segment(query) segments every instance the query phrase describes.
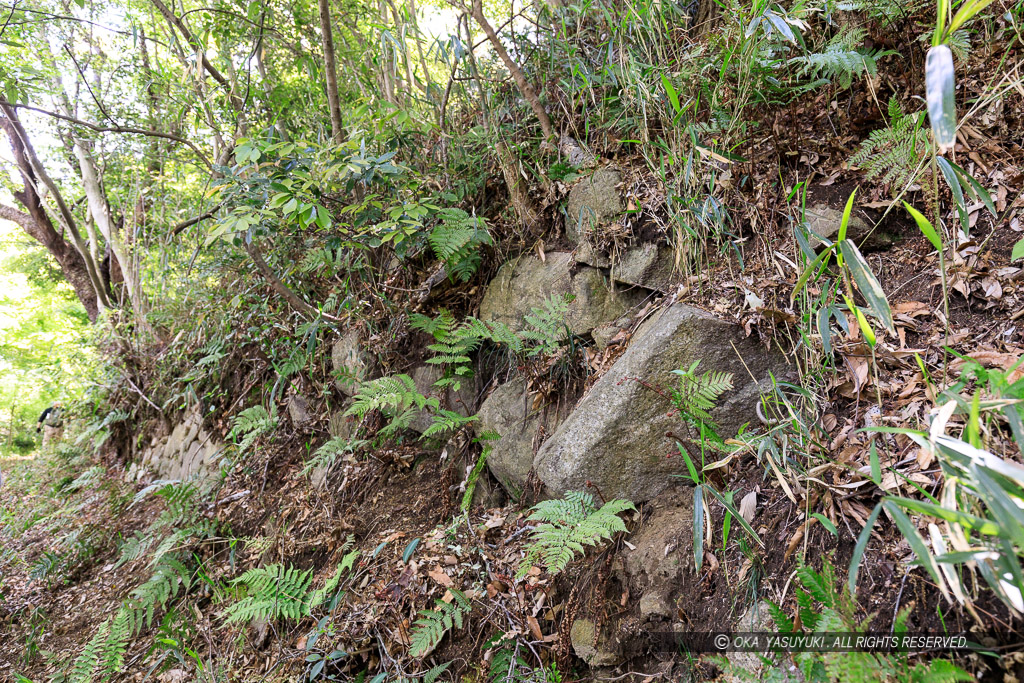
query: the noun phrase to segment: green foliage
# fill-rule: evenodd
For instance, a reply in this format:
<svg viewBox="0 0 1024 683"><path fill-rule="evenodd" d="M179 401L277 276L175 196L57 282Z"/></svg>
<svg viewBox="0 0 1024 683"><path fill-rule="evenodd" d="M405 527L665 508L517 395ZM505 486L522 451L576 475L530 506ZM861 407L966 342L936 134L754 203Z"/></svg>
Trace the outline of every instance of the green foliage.
<svg viewBox="0 0 1024 683"><path fill-rule="evenodd" d="M577 554L584 554L587 546L595 546L603 539L610 539L614 533L627 531L625 525L619 516L622 512L636 509L629 500L612 500L597 508L590 494L571 491L566 493L565 498L543 501L532 508L533 512L527 520L541 522L531 532L531 542L517 573L517 578L524 578L534 564L542 563L550 574L556 574L564 570Z"/></svg>
<svg viewBox="0 0 1024 683"><path fill-rule="evenodd" d="M707 426L713 429L716 425L708 411L714 408L721 395L733 388L733 374L720 371L708 371L701 375L696 373L700 360L693 362L689 368L671 371L679 377L678 387L671 391L671 397L683 417L695 426Z"/></svg>
<svg viewBox="0 0 1024 683"><path fill-rule="evenodd" d="M422 434L423 438L433 437L456 431L461 428L478 420L478 416L465 416L456 412L442 409L438 409L437 413L433 416L433 422L426 428Z"/></svg>
<svg viewBox="0 0 1024 683"><path fill-rule="evenodd" d="M415 657L423 657L430 653L440 642L448 631L454 627L462 628L465 615L471 611L471 604L465 594L451 587L449 591L452 597L451 603L440 600L435 600L435 609L421 611L419 617L413 625L410 635L410 654Z"/></svg>
<svg viewBox="0 0 1024 683"><path fill-rule="evenodd" d="M174 556L167 556L162 558L150 578L132 591L128 603L119 610L125 614L133 632L138 632L144 623L147 628L151 626L155 610L159 607L164 609L181 593L187 592L192 585L193 571Z"/></svg>
<svg viewBox="0 0 1024 683"><path fill-rule="evenodd" d="M407 427L419 412L427 408L439 409L439 399L425 396L418 391L412 378L403 374L366 381L361 383L351 405L344 415L354 415L361 419L374 410L381 411L388 419L387 425L381 429L381 436L390 436Z"/></svg>
<svg viewBox="0 0 1024 683"><path fill-rule="evenodd" d="M907 652L882 653L878 652L812 652L772 654L762 665L762 674L758 676L722 658L715 659L729 673L741 680L784 681L793 680L787 666L780 664L791 656L802 680L812 683L868 683L876 681L898 681L902 683L951 683L975 679L947 660L919 661L911 665ZM799 566L796 573L795 596L804 633L864 633L872 618L858 621L856 617L857 606L850 596L839 588L831 562L826 557L820 572L805 564ZM769 611L780 633L794 632L794 623L781 608L769 601ZM897 615L893 631L898 634L906 632L906 622L911 610L905 609Z"/></svg>
<svg viewBox="0 0 1024 683"><path fill-rule="evenodd" d="M538 668L532 667L520 653L520 644L512 632L493 637L486 646L492 649L491 659L488 667L487 680L491 683L561 683L562 677L560 672L554 662L547 668L542 667Z"/></svg>
<svg viewBox="0 0 1024 683"><path fill-rule="evenodd" d="M1020 568L1024 551L1024 468L1010 457L1001 457L986 448L981 436L986 417L996 429L1001 422L1019 448L1024 450L1024 427L1017 402L1024 398L1024 380L1008 381L1009 371L984 368L970 360L960 381L942 393L945 400L928 432L900 429L920 447L936 455L946 479L937 498L927 495L925 500L889 496L876 506L858 539L850 562L849 589L855 591L858 571L872 531L882 509L893 520L933 582L944 596L972 609L972 592L963 581L961 568L974 567L990 589L1014 614L1024 614L1024 579ZM967 417L958 437L945 434L950 418L958 408ZM930 521L926 540L908 515L917 515L946 523L942 527ZM960 395L971 379L981 384L969 401Z"/></svg>
<svg viewBox="0 0 1024 683"><path fill-rule="evenodd" d="M868 138L861 143L857 152L850 158L849 164L866 169L866 180L876 180L891 187L894 195L916 181L921 171L922 162L929 149L928 134L922 126L923 112L909 115L905 114L897 98L893 96L889 101L888 110L890 121L887 127L873 131Z"/></svg>
<svg viewBox="0 0 1024 683"><path fill-rule="evenodd" d="M249 451L259 438L276 430L279 422L276 405L269 411L263 406L258 404L244 410L237 414L232 421L233 426L228 435L228 439L235 439L239 452L244 454Z"/></svg>
<svg viewBox="0 0 1024 683"><path fill-rule="evenodd" d="M131 630L124 613L119 612L115 617L104 621L76 659L68 676L69 683L90 683L108 680L122 668L128 641L131 635Z"/></svg>
<svg viewBox="0 0 1024 683"><path fill-rule="evenodd" d="M873 19L881 22L885 27L897 22L904 22L919 12L928 4L926 0L843 0L837 4L839 10L849 11L864 12Z"/></svg>
<svg viewBox="0 0 1024 683"><path fill-rule="evenodd" d="M350 569L359 551L355 551L346 556L322 587L312 590L312 570L302 571L293 567L286 568L282 565L276 564L251 569L232 581L232 585L240 585L245 588L246 596L229 606L226 612L226 620L228 624L255 619L275 620L284 618L296 620L308 615L337 590L344 573Z"/></svg>
<svg viewBox="0 0 1024 683"><path fill-rule="evenodd" d="M571 298L552 294L540 307L532 309L524 318L523 330L517 331L499 321L482 321L474 317L469 317L457 324L453 316L445 309L434 319L416 313L410 316L410 328L430 333L436 341L427 347L434 355L426 361L431 364L451 366L450 372L434 386L441 387L451 386L457 390L460 385L460 378L472 375L471 354L485 342L491 342L507 350L511 355L532 358L555 355L571 335L565 320Z"/></svg>
<svg viewBox="0 0 1024 683"><path fill-rule="evenodd" d="M864 43L867 33L866 29L854 28L838 32L824 47L821 52L790 58L789 63L797 67L797 73L802 77L811 77L819 80L811 84L811 88L822 81L837 80L841 88L846 89L851 87L853 80L866 74L872 76L877 73L877 60L884 56L895 53L891 51L865 50L859 47Z"/></svg>
<svg viewBox="0 0 1024 683"><path fill-rule="evenodd" d="M303 474L308 474L318 468L331 469L338 459L348 453L352 453L368 443L364 440L341 437L332 437L314 452L313 456L306 461L303 470Z"/></svg>
<svg viewBox="0 0 1024 683"><path fill-rule="evenodd" d="M485 220L476 216L471 216L461 209L453 208L444 208L437 213L441 223L434 227L429 236L429 242L436 256L443 261L451 279L458 279L464 282L469 280L479 267L482 259L480 252L482 246L493 244Z"/></svg>

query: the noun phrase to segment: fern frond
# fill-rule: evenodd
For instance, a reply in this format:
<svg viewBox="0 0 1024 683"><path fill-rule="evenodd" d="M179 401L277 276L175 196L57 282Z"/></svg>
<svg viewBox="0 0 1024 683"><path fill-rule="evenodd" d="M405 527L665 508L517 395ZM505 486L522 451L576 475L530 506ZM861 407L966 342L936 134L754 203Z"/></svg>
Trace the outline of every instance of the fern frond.
<svg viewBox="0 0 1024 683"><path fill-rule="evenodd" d="M688 369L672 371L680 377L678 387L671 392L672 398L683 417L698 426L705 425L713 429L716 425L709 412L714 408L723 393L733 388L733 373L709 371L699 376L696 371L700 361L695 361Z"/></svg>
<svg viewBox="0 0 1024 683"><path fill-rule="evenodd" d="M854 29L837 33L824 47L822 52L791 58L788 62L797 67L798 75L822 79L826 81L837 80L843 89L851 87L854 78L858 78L866 74L874 76L877 72L877 60L891 52L861 49L867 34L866 28L854 28Z"/></svg>
<svg viewBox="0 0 1024 683"><path fill-rule="evenodd" d="M436 256L444 262L450 278L466 281L475 273L481 262L480 247L491 244L492 240L484 220L475 216L471 216L461 209L447 208L439 211L438 216L441 221L430 233L428 240Z"/></svg>
<svg viewBox="0 0 1024 683"><path fill-rule="evenodd" d="M584 554L587 546L596 546L602 539L610 539L614 533L627 530L619 514L635 508L631 501L619 499L610 501L596 510L591 495L581 492L567 492L565 499L544 501L533 508L530 520L542 522L533 529L526 556L517 571L517 580L525 577L533 564L539 560L552 575L563 571L577 554Z"/></svg>
<svg viewBox="0 0 1024 683"><path fill-rule="evenodd" d="M437 403L437 398L428 398L419 393L412 378L406 373L362 382L352 404L344 415L355 415L361 418L374 409L393 415L412 408L421 409Z"/></svg>
<svg viewBox="0 0 1024 683"><path fill-rule="evenodd" d="M458 429L479 419L476 415L466 417L456 412L442 409L434 416L434 421L422 432L422 437L426 438L458 430Z"/></svg>
<svg viewBox="0 0 1024 683"><path fill-rule="evenodd" d="M892 186L894 192L910 185L916 180L921 162L929 148L928 136L922 125L923 112L905 116L898 101L894 96L889 103L890 126L872 132L848 162L866 170L865 178L870 181L877 179L884 184Z"/></svg>
<svg viewBox="0 0 1024 683"><path fill-rule="evenodd" d="M454 627L462 628L464 615L471 611L471 605L468 598L460 591L450 587L449 591L453 597L450 603L439 600L435 601L435 609L421 611L420 616L414 624L410 636L410 654L415 657L423 657L435 648L440 642L448 631Z"/></svg>
<svg viewBox="0 0 1024 683"><path fill-rule="evenodd" d="M243 453L249 450L258 438L275 430L279 423L276 406L272 406L270 411L258 404L242 411L233 418L233 427L228 435L228 439L236 439L241 436L241 440L237 442L239 451Z"/></svg>

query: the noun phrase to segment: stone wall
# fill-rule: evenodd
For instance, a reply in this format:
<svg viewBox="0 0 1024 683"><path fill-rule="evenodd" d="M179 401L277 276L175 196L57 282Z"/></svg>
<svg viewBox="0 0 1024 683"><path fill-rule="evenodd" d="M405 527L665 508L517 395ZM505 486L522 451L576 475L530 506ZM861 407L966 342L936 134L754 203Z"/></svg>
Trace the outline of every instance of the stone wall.
<svg viewBox="0 0 1024 683"><path fill-rule="evenodd" d="M203 427L202 415L197 406L187 411L181 420L168 435L162 438L154 437L149 446L144 449L138 462L130 471L132 477L138 480L149 479L164 479L177 480L206 479L217 475L220 470L220 463L225 446Z"/></svg>

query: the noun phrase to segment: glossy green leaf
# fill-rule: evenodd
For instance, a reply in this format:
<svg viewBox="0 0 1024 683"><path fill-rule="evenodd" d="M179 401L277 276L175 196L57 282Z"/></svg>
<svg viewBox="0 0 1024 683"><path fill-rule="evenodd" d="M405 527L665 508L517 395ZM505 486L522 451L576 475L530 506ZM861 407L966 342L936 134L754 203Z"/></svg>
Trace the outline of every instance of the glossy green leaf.
<svg viewBox="0 0 1024 683"><path fill-rule="evenodd" d="M868 517L855 545L852 555L848 575L848 587L851 594L856 594L856 584L860 566L872 531L879 515L882 509L882 503L878 503L874 508Z"/></svg>
<svg viewBox="0 0 1024 683"><path fill-rule="evenodd" d="M895 502L886 500L883 505L894 521L922 565L927 571L946 599L950 600L945 582L941 575L937 562L925 543L912 521Z"/></svg>
<svg viewBox="0 0 1024 683"><path fill-rule="evenodd" d="M911 214L920 230L938 252L943 250L941 239L930 222L926 217L908 203L904 202L905 209Z"/></svg>
<svg viewBox="0 0 1024 683"><path fill-rule="evenodd" d="M859 250L851 240L844 240L840 243L840 250L843 255L849 270L861 293L865 298L874 313L880 320L885 328L894 333L893 321L890 307L884 291Z"/></svg>
<svg viewBox="0 0 1024 683"><path fill-rule="evenodd" d="M702 566L703 558L704 518L704 509L703 486L699 485L694 488L693 497L694 506L693 515L693 546L695 571L699 572Z"/></svg>

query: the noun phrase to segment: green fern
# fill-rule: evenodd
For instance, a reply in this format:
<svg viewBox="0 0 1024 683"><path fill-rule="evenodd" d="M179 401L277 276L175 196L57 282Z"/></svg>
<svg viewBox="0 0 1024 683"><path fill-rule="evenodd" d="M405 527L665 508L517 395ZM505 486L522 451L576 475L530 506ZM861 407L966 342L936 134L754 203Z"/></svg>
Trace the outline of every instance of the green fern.
<svg viewBox="0 0 1024 683"><path fill-rule="evenodd" d="M143 623L148 629L151 625L156 607L166 609L172 599L176 598L180 592L184 594L191 588L193 573L186 565L173 556L163 558L151 577L132 591L128 602L122 610L129 612L129 622L134 633L140 631Z"/></svg>
<svg viewBox="0 0 1024 683"><path fill-rule="evenodd" d="M311 570L302 571L292 567L286 568L279 564L251 569L238 578L233 580L231 584L244 584L249 594L227 608L227 624L254 619L274 620L283 617L297 619L307 614L306 608L311 580Z"/></svg>
<svg viewBox="0 0 1024 683"><path fill-rule="evenodd" d="M615 532L626 531L625 524L619 516L623 511L636 509L631 501L619 499L610 501L597 510L591 494L569 491L563 499L544 501L535 506L529 520L540 522L533 530L526 555L517 572L517 580L525 577L533 565L539 562L553 575L563 571L576 555L585 553L585 546L596 546L601 539L610 539Z"/></svg>
<svg viewBox="0 0 1024 683"><path fill-rule="evenodd" d="M410 636L410 654L415 657L423 657L434 649L452 627L462 628L464 615L471 611L471 605L468 598L460 591L450 587L449 591L453 597L450 603L439 600L435 600L436 609L420 611L420 616L414 624Z"/></svg>
<svg viewBox="0 0 1024 683"><path fill-rule="evenodd" d="M314 452L313 456L304 464L303 473L308 474L318 468L330 469L341 457L348 453L352 453L368 443L364 440L341 437L333 437Z"/></svg>
<svg viewBox="0 0 1024 683"><path fill-rule="evenodd" d="M242 439L236 442L240 453L246 453L260 437L273 431L277 428L279 421L275 405L269 411L259 404L242 411L233 418L233 427L228 435L228 439Z"/></svg>
<svg viewBox="0 0 1024 683"><path fill-rule="evenodd" d="M442 409L439 409L434 416L433 421L422 433L422 438L427 438L456 431L462 427L478 420L478 417L474 415L468 417L456 412Z"/></svg>
<svg viewBox="0 0 1024 683"><path fill-rule="evenodd" d="M102 623L76 659L66 680L70 683L92 683L96 681L107 681L122 669L128 642L132 634L127 617L123 612L119 611L114 617L106 620Z"/></svg>
<svg viewBox="0 0 1024 683"><path fill-rule="evenodd" d="M571 333L565 321L569 306L572 300L572 296L564 296L552 295L538 308L533 308L531 313L523 317L527 327L517 335L527 356L532 357L540 355L553 356L568 338Z"/></svg>
<svg viewBox="0 0 1024 683"><path fill-rule="evenodd" d="M232 581L234 585L243 585L247 593L245 597L228 607L226 620L228 624L255 619L275 620L280 618L297 619L307 616L336 591L344 574L352 568L359 551L354 551L345 555L333 574L322 587L311 591L312 575L311 570L302 571L293 567L286 568L280 563L252 569Z"/></svg>
<svg viewBox="0 0 1024 683"><path fill-rule="evenodd" d="M485 220L479 217L471 216L461 209L453 208L439 210L438 215L441 221L430 233L428 240L436 256L444 262L450 278L465 282L476 272L482 260L479 249L483 246L493 244Z"/></svg>
<svg viewBox="0 0 1024 683"><path fill-rule="evenodd" d="M709 412L714 408L722 394L733 388L733 377L732 373L709 371L699 376L696 371L700 361L694 361L688 369L672 371L680 377L678 388L670 393L673 401L683 416L696 426L706 426L713 430L716 426Z"/></svg>
<svg viewBox="0 0 1024 683"><path fill-rule="evenodd" d="M837 80L843 89L851 87L854 78L858 78L866 74L874 76L877 72L877 60L884 56L895 53L891 51L873 50L860 49L868 33L864 28L855 28L837 33L825 46L821 52L793 58L788 62L796 67L798 75L802 77L808 76L826 81Z"/></svg>
<svg viewBox="0 0 1024 683"><path fill-rule="evenodd" d="M920 172L921 162L929 148L928 135L922 126L923 112L907 116L894 96L889 102L888 109L890 123L888 127L874 131L861 144L856 154L848 162L866 170L865 180L877 180L891 187L894 194L915 182Z"/></svg>
<svg viewBox="0 0 1024 683"><path fill-rule="evenodd" d="M887 27L900 20L908 19L920 11L928 4L926 0L844 0L838 3L837 8L844 11L866 12L869 16Z"/></svg>
<svg viewBox="0 0 1024 683"><path fill-rule="evenodd" d="M487 680L491 683L561 683L562 677L556 665L552 663L549 668L533 668L520 654L520 645L512 633L499 635L493 638L484 646L493 650L487 675Z"/></svg>
<svg viewBox="0 0 1024 683"><path fill-rule="evenodd" d="M362 382L352 404L346 412L345 416L354 415L361 418L373 410L377 410L394 415L412 408L421 410L428 406L436 406L437 400L426 397L418 391L412 378L405 373Z"/></svg>

